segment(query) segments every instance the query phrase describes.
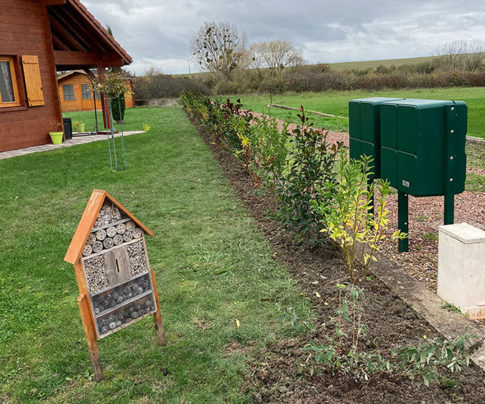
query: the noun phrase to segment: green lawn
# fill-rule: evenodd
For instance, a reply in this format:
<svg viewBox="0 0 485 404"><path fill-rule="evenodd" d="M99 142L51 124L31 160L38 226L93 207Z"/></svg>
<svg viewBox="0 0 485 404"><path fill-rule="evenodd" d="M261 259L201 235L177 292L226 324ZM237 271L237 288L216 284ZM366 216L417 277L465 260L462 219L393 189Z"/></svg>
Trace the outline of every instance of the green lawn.
<svg viewBox="0 0 485 404"><path fill-rule="evenodd" d="M143 130L143 122L150 123L151 114L148 112L142 112L147 109L141 108L137 108L133 109L127 109L125 115L125 124L121 125L119 124L114 124L115 128L119 130L122 129L128 131L136 131ZM96 123L95 115L94 111L84 111L80 112L71 112L63 113L63 117L71 118L73 123L77 121L85 123L85 131L90 131L94 130ZM102 112L97 110L98 129L103 130L104 128L103 123Z"/></svg>
<svg viewBox="0 0 485 404"><path fill-rule="evenodd" d="M0 402L24 402L42 400L49 402L144 402L191 403L248 402L240 390L246 363L255 353L254 347L303 331L280 321L281 315L292 307L304 324L312 324L311 304L298 291L286 268L273 261L271 249L233 192L212 156L180 109L132 109L126 112L127 129L139 129L142 121L152 123L151 133L126 137L128 170L110 173L106 142L100 142L0 161L0 197L2 209L0 223ZM152 268L156 271L167 340L167 347L157 347L153 321L149 318L100 341L99 347L106 378L99 384L95 383L77 307L78 292L73 267L62 260L93 188L105 189L129 209L155 233L155 237L146 241ZM91 112L71 114L88 122ZM242 324L238 330L235 325L235 318Z"/></svg>
<svg viewBox="0 0 485 404"><path fill-rule="evenodd" d="M335 115L348 116L348 102L352 99L379 96L413 98L461 100L466 101L468 105L468 135L485 138L485 88L475 87L473 88L417 89L412 90L350 91L315 93L290 93L273 96L273 103L285 105L298 108L302 105L309 110L328 113ZM297 123L296 111L292 112L285 110L265 107L269 102L269 95L232 95L233 100L240 96L244 108L250 108L255 111L269 114L282 119L288 119L292 122ZM324 127L329 130L348 131L348 119L331 118L319 117L313 114L312 119L318 127Z"/></svg>

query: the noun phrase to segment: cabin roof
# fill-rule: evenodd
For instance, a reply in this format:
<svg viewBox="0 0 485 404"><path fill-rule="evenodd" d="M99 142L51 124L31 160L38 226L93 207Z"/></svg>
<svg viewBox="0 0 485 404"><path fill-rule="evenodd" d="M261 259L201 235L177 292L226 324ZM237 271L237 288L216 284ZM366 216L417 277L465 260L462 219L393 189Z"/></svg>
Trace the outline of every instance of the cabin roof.
<svg viewBox="0 0 485 404"><path fill-rule="evenodd" d="M47 2L47 10L56 62L57 70L69 70L78 68L97 67L98 63L105 67L126 65L132 63L132 58L96 19L79 0L60 0Z"/></svg>

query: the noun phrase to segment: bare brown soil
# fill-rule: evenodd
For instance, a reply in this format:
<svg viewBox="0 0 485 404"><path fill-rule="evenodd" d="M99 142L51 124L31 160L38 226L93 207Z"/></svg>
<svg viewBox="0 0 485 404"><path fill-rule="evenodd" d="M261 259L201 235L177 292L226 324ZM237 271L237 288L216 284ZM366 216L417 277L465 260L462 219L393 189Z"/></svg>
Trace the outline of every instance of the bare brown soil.
<svg viewBox="0 0 485 404"><path fill-rule="evenodd" d="M425 387L421 380L410 380L406 378L385 375L370 382L360 382L342 375L319 371L319 366L302 348L311 341L322 343L325 335L333 332L332 319L336 310L338 293L334 285L346 279L337 255L329 248L309 249L294 243L293 235L282 229L279 223L268 216L269 201L255 193L249 177L233 156L217 148L206 134L199 130L200 134L213 154L234 190L254 218L258 226L274 249L274 258L286 265L302 290L312 301L316 318L313 328L293 339L280 341L260 350L255 361L249 364L244 391L252 394L254 402L261 403L404 403L485 403L485 375L479 368L472 366L457 374L447 374L448 382ZM363 320L369 330L362 343L368 350L378 347L384 351L407 344L419 344L436 335L434 330L385 286L375 279L364 282L365 298L364 302L365 312Z"/></svg>

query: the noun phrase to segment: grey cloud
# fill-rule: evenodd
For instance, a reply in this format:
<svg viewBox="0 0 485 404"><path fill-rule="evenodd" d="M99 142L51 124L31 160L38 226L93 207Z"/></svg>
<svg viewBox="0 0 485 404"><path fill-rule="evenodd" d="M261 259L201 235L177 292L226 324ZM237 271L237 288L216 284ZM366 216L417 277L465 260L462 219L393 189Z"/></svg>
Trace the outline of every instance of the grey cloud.
<svg viewBox="0 0 485 404"><path fill-rule="evenodd" d="M337 1L319 0L242 0L235 2L224 0L166 0L109 0L105 1L86 0L82 1L102 23L112 27L116 38L135 60L131 70L141 74L147 67L157 64L167 73L186 72L190 51L189 44L204 21L227 21L235 24L246 34L250 43L275 40L290 40L296 46L302 49L309 62L336 61L407 57L432 54L440 44L454 40L476 40L485 39L485 2L447 0L437 1L415 0L401 1L387 0L381 1L343 0Z"/></svg>

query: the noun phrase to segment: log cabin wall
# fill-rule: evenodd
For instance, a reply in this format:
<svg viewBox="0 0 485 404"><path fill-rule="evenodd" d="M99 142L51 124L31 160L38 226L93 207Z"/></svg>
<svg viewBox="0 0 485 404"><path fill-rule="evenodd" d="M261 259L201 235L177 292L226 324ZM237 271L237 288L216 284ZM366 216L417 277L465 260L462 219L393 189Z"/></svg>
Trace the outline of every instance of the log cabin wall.
<svg viewBox="0 0 485 404"><path fill-rule="evenodd" d="M89 99L83 99L82 94L82 86L87 85L91 88L92 84L88 77L84 73L74 73L58 79L58 88L60 99L61 109L63 112L80 111L89 111L94 110L93 96ZM127 94L125 96L125 102L126 108L134 108L134 98L133 94ZM74 100L66 99L64 92L64 86L72 85ZM96 105L97 111L101 111L102 106L98 96L97 98ZM127 88L132 92L133 88L131 80L127 80L126 83Z"/></svg>
<svg viewBox="0 0 485 404"><path fill-rule="evenodd" d="M0 108L0 152L10 150L42 144L51 143L48 132L54 129L53 125L56 120L62 120L57 88L57 84L51 35L46 9L44 2L33 0L0 0L0 57L5 56L13 58L15 63L15 73L19 94L20 106ZM24 75L27 71L22 65L23 56L38 56L38 68L43 96L43 102L29 103L28 94L29 78Z"/></svg>

